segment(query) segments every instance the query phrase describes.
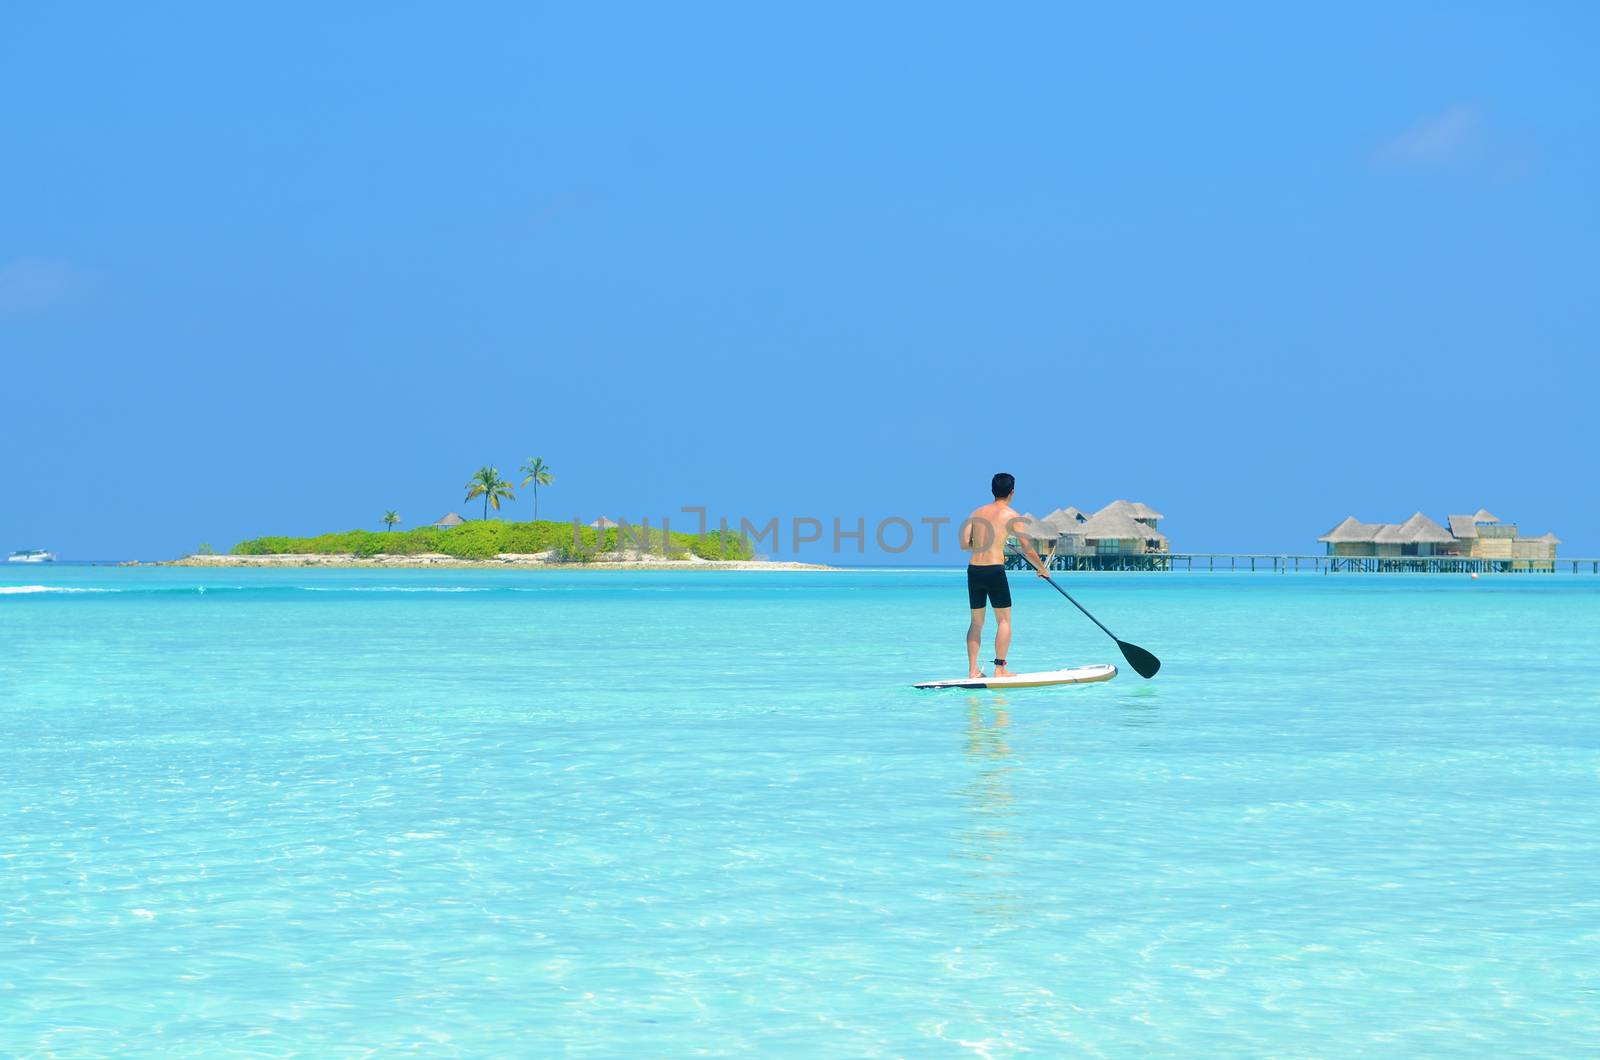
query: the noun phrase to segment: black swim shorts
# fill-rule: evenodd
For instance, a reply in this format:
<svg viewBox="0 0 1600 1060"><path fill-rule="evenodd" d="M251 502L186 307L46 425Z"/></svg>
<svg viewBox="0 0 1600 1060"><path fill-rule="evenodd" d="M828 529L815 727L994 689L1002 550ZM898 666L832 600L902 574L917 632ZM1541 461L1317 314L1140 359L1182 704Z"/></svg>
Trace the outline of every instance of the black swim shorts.
<svg viewBox="0 0 1600 1060"><path fill-rule="evenodd" d="M995 608L1011 608L1012 602L1004 564L988 565L969 565L967 569L967 580L970 609L982 609L986 601Z"/></svg>

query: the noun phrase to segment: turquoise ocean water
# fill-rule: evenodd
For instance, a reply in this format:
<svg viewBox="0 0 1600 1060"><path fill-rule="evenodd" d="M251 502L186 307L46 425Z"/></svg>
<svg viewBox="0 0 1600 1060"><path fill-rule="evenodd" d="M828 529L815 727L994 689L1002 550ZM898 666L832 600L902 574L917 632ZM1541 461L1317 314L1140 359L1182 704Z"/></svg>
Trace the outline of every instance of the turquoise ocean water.
<svg viewBox="0 0 1600 1060"><path fill-rule="evenodd" d="M1600 577L1068 575L1062 581L1115 631L1163 657L1158 679L1010 693L912 692L910 681L961 674L966 605L960 571L800 573L282 572L73 568L0 571L0 1047L4 1055L227 1054L994 1056L1018 1055L1592 1056L1600 1026ZM1120 660L1113 645L1049 589L1018 576L1014 669Z"/></svg>

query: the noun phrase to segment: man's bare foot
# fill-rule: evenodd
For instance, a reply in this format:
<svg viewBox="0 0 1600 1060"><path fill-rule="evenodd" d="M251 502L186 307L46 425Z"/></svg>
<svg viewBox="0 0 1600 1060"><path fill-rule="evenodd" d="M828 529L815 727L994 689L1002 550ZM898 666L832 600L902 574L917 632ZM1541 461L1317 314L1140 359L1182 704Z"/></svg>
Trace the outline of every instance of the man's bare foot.
<svg viewBox="0 0 1600 1060"><path fill-rule="evenodd" d="M997 667L995 674L996 677L1004 677L1015 676L1017 675L1007 668L1002 666L1003 667Z"/></svg>
<svg viewBox="0 0 1600 1060"><path fill-rule="evenodd" d="M973 668L969 673L969 679L974 679L983 678L987 676L981 672L981 669Z"/></svg>

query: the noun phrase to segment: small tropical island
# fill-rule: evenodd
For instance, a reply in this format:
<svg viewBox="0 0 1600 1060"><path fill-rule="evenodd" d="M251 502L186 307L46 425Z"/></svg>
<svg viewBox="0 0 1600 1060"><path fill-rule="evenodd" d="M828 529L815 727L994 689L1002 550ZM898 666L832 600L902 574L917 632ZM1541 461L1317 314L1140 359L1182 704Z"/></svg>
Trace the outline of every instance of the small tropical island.
<svg viewBox="0 0 1600 1060"><path fill-rule="evenodd" d="M689 533L644 524L632 525L602 517L588 524L538 519L538 488L554 484L554 474L541 458L532 457L521 466L522 486L534 486L534 518L524 523L490 517L490 509L498 513L504 502L516 500L512 486L492 464L480 468L466 484L465 501L481 500L481 517L469 521L453 510L432 524L396 531L402 520L398 510L386 510L381 518L384 530L353 529L310 536L264 536L241 541L223 555L203 545L197 553L159 564L164 566L341 567L427 568L440 567L532 567L549 569L602 568L620 569L827 570L825 565L756 558L747 538L728 529Z"/></svg>

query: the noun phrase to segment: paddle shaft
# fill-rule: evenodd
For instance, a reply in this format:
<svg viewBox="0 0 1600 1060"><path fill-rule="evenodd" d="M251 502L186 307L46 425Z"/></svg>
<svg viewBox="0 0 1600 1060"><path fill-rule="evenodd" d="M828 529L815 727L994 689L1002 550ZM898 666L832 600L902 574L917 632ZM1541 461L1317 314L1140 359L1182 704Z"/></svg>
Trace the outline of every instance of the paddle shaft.
<svg viewBox="0 0 1600 1060"><path fill-rule="evenodd" d="M1120 639L1106 627L1058 584L1046 575L1044 580L1054 588L1104 632L1115 641L1121 643Z"/></svg>
<svg viewBox="0 0 1600 1060"><path fill-rule="evenodd" d="M1053 587L1113 640L1121 644L1121 640L1089 612L1046 573L1041 572L1045 581ZM1053 548L1049 559L1053 560L1055 552Z"/></svg>

